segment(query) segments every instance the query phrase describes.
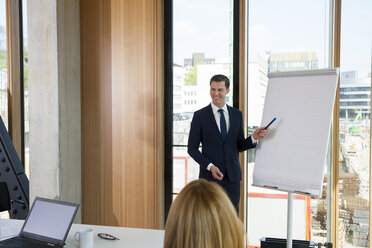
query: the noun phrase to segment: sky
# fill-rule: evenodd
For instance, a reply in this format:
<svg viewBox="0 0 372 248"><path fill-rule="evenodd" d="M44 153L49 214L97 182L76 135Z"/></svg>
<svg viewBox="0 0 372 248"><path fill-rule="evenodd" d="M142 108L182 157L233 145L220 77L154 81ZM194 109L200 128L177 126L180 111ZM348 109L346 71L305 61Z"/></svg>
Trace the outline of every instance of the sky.
<svg viewBox="0 0 372 248"><path fill-rule="evenodd" d="M267 51L276 52L300 51L305 52L316 52L318 56L320 67L326 66L328 62L328 11L329 0L249 0L249 31L248 35L249 53L249 62L256 62L258 54L263 54ZM204 52L206 57L219 58L229 58L229 50L230 0L173 0L174 10L173 16L174 20L174 62L183 66L183 58L191 58L193 52ZM372 22L372 0L342 0L341 65L342 70L358 70L371 71ZM0 0L0 25L5 27L5 0ZM23 3L24 17L24 23L27 19L27 6ZM27 41L27 25L24 25L25 41Z"/></svg>
<svg viewBox="0 0 372 248"><path fill-rule="evenodd" d="M358 70L371 71L371 64L372 54L371 50L372 44L372 0L343 0L342 17L341 28L342 26L341 39L341 68L361 68Z"/></svg>
<svg viewBox="0 0 372 248"><path fill-rule="evenodd" d="M6 11L5 8L5 0L0 0L0 25L2 28L4 32L4 35L6 31L5 26L6 21L5 18ZM5 49L6 45L6 39L3 38L5 37L0 37L1 41L5 40L4 41L4 44L0 44L0 49Z"/></svg>
<svg viewBox="0 0 372 248"><path fill-rule="evenodd" d="M271 0L250 0L249 11L249 60L253 62L257 61L257 54L261 54L265 51L278 52L317 52L320 67L324 67L328 60L326 55L328 46L327 42L328 26L328 6L325 0L283 0L279 1Z"/></svg>
<svg viewBox="0 0 372 248"><path fill-rule="evenodd" d="M5 6L5 2L7 1L3 0L0 0L0 26L5 26L5 20L6 22L5 17L6 11Z"/></svg>
<svg viewBox="0 0 372 248"><path fill-rule="evenodd" d="M4 31L6 27L6 0L0 0L0 26L4 27ZM22 1L23 15L23 22L26 23L27 21L27 1L25 0ZM26 41L25 44L27 47L27 25L25 25L23 26L24 36L24 41ZM0 48L4 49L3 47Z"/></svg>
<svg viewBox="0 0 372 248"><path fill-rule="evenodd" d="M174 62L183 66L183 58L192 58L192 53L199 52L204 52L206 57L229 57L229 8L230 0L173 0L174 36L173 44L174 48Z"/></svg>
<svg viewBox="0 0 372 248"><path fill-rule="evenodd" d="M249 0L249 31L248 35L249 53L249 62L257 62L257 54L263 54L267 51L276 52L317 52L320 68L328 66L329 0ZM229 8L230 0L173 0L174 10L173 16L174 22L174 62L183 66L183 58L191 58L193 52L204 52L206 57L229 57ZM342 0L342 21L341 66L342 70L361 70L370 71L371 65L372 13L372 0Z"/></svg>

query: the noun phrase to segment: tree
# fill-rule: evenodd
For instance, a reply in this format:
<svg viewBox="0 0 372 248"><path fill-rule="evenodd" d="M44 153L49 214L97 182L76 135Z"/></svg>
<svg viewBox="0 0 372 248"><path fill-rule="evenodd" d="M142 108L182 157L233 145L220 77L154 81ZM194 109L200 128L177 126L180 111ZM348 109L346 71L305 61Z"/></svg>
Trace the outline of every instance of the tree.
<svg viewBox="0 0 372 248"><path fill-rule="evenodd" d="M184 80L185 81L185 85L189 86L192 85L196 85L197 83L197 66L196 66L191 69L191 70L186 76Z"/></svg>

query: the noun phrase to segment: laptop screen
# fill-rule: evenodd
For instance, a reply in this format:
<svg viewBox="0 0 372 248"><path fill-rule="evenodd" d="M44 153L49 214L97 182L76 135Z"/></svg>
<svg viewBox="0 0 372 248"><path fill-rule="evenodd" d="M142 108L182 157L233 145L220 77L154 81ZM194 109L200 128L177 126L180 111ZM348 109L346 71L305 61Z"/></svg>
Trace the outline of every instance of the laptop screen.
<svg viewBox="0 0 372 248"><path fill-rule="evenodd" d="M78 204L40 198L36 197L33 206L25 223L22 229L21 234L23 236L32 238L48 242L58 243L60 244L64 243L78 208Z"/></svg>

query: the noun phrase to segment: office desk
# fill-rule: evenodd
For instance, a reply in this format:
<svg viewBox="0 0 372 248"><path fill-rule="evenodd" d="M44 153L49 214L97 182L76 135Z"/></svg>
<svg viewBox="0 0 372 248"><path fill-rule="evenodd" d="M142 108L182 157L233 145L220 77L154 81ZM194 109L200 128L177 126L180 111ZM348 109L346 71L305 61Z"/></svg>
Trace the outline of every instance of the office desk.
<svg viewBox="0 0 372 248"><path fill-rule="evenodd" d="M65 247L70 248L75 248L79 247L79 243L74 238L75 233L79 230L88 228L92 228L94 231L94 248L159 248L163 247L164 230L143 229L131 228L119 227L103 226L93 225L73 224L71 228L67 238ZM15 230L20 230L23 224L23 220L10 220L0 219L0 227L11 226ZM120 239L114 241L101 239L96 234L101 232L111 234Z"/></svg>

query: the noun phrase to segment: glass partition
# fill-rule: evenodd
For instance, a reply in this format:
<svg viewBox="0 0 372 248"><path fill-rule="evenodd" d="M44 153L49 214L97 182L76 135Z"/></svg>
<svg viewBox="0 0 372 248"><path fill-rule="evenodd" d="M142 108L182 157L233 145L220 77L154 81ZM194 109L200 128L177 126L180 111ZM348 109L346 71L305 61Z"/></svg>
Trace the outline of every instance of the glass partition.
<svg viewBox="0 0 372 248"><path fill-rule="evenodd" d="M8 90L8 84L7 79L8 81L7 58L7 42L6 19L6 0L0 0L0 114L7 128L8 126L8 93L7 88Z"/></svg>
<svg viewBox="0 0 372 248"><path fill-rule="evenodd" d="M7 79L8 81L7 58L7 44L6 21L6 0L0 0L0 115L2 118L6 127L8 127L8 84ZM9 218L8 212L0 212L0 218Z"/></svg>
<svg viewBox="0 0 372 248"><path fill-rule="evenodd" d="M257 127L262 126L261 122L269 72L305 70L328 68L329 12L329 0L308 1L304 0L284 0L280 1L272 0L248 0L248 63L247 67L248 73L248 132L252 133ZM260 245L260 238L265 237L286 238L287 193L273 190L260 188L251 186L252 180L252 174L254 166L255 150L248 151L248 193L247 200L248 210L247 215L248 247L256 247ZM327 174L325 170L325 179L322 198L314 199L300 195L294 195L294 228L293 239L312 240L318 242L325 242L327 238L327 206L326 201L327 183ZM313 92L315 101L317 92Z"/></svg>
<svg viewBox="0 0 372 248"><path fill-rule="evenodd" d="M24 85L24 126L24 166L26 175L29 177L29 153L30 155L29 146L29 107L28 80L28 46L27 23L27 0L23 0L22 3L22 16L23 38L23 63L24 81L23 85Z"/></svg>
<svg viewBox="0 0 372 248"><path fill-rule="evenodd" d="M371 73L372 3L371 1L355 0L343 0L341 10L341 52L340 101L339 138L340 146L339 183L340 187L339 192L339 226L338 235L339 247L369 247L369 207L370 201L369 197L370 181L370 137Z"/></svg>
<svg viewBox="0 0 372 248"><path fill-rule="evenodd" d="M187 153L187 144L190 125L194 111L206 106L211 102L209 91L209 81L212 76L216 74L223 74L229 77L231 83L230 92L227 96L227 103L232 107L233 91L232 86L233 76L233 0L190 0L186 1L180 0L173 0L173 7L173 85L173 196L177 195L180 190L189 182L198 178L199 174L199 166ZM213 5L213 11L210 10Z"/></svg>

